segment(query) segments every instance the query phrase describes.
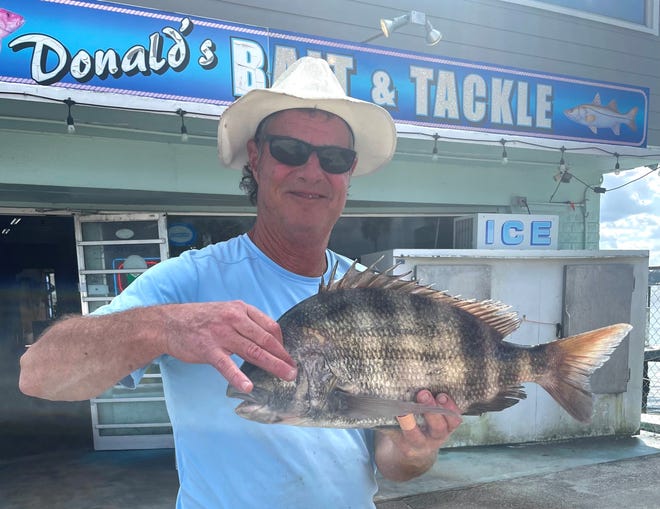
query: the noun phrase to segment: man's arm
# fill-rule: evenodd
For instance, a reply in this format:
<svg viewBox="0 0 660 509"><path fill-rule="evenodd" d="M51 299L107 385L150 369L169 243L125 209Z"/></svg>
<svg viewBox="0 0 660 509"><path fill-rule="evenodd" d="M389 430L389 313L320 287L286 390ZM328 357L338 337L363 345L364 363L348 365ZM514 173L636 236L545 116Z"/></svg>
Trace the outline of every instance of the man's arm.
<svg viewBox="0 0 660 509"><path fill-rule="evenodd" d="M424 414L426 426L402 426L402 430L391 430L377 431L375 438L375 461L380 472L385 478L395 481L407 481L428 471L435 463L440 448L462 421L459 415L460 411L454 402L446 394L440 394L434 399L431 393L425 390L420 392L417 396L417 402L427 405L437 405L456 412L456 416L440 414Z"/></svg>
<svg viewBox="0 0 660 509"><path fill-rule="evenodd" d="M187 304L173 304L136 308L108 315L65 318L49 328L42 336L21 358L20 390L28 395L53 400L84 400L98 395L138 368L147 364L162 354L168 354L185 362L212 364L233 385L245 392L252 390L252 384L231 359L234 352L244 359L289 381L296 377L295 364L282 345L281 332L277 323L256 308L239 301Z"/></svg>

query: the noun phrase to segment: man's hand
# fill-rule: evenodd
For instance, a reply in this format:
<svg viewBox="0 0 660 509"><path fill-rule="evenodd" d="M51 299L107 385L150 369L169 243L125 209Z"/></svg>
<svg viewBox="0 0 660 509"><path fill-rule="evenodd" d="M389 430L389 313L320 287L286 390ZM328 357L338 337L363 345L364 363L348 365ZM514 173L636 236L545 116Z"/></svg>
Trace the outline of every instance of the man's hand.
<svg viewBox="0 0 660 509"><path fill-rule="evenodd" d="M445 443L451 434L461 424L460 410L447 394L439 394L435 397L427 390L422 390L417 395L416 399L418 403L430 406L439 406L456 412L456 416L430 413L424 415L424 425L418 426L413 416L403 416L399 418L401 430L378 431L376 435L376 463L381 474L388 479L398 481L405 481L422 474L432 467L436 460L439 448Z"/></svg>
<svg viewBox="0 0 660 509"><path fill-rule="evenodd" d="M206 363L215 367L228 381L234 387L244 392L250 392L253 387L252 383L232 360L231 355L236 354L245 360L285 380L295 380L297 372L296 364L284 348L280 325L258 309L241 301L203 303L170 305L173 314L168 319L172 326L166 335L165 353L188 363Z"/></svg>

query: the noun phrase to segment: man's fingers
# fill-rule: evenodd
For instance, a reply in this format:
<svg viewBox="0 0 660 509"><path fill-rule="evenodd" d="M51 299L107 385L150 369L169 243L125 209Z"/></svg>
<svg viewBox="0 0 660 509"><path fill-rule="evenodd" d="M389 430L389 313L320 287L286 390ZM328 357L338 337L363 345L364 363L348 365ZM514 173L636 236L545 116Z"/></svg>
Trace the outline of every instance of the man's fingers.
<svg viewBox="0 0 660 509"><path fill-rule="evenodd" d="M449 415L445 416L447 422L451 431L452 431L462 423L461 412L455 402L445 394L438 394L436 397L436 403L444 408L455 412L455 415Z"/></svg>
<svg viewBox="0 0 660 509"><path fill-rule="evenodd" d="M448 437L461 423L460 410L452 400L445 394L440 394L435 398L427 389L419 392L416 399L418 403L430 406L439 406L453 411L457 415L449 415L433 413L431 412L424 414L425 425L420 428L417 424L416 418L413 414L409 414L397 417L399 425L405 437L410 443L421 445L428 438L435 440L445 441Z"/></svg>
<svg viewBox="0 0 660 509"><path fill-rule="evenodd" d="M295 363L283 345L283 338L279 324L256 308L248 306L247 310L247 314L251 321L247 323L246 328L238 331L241 335L260 347L269 353L287 363L291 366L295 366Z"/></svg>
<svg viewBox="0 0 660 509"><path fill-rule="evenodd" d="M434 399L430 392L426 391L422 391L418 396L419 403L435 405L451 410L457 414L453 415L444 415L428 413L424 415L428 434L432 439L445 441L448 437L461 423L460 410L453 401L445 394L438 394Z"/></svg>
<svg viewBox="0 0 660 509"><path fill-rule="evenodd" d="M232 360L229 354L221 354L211 363L225 378L230 385L243 392L250 392L253 388L253 384L249 379Z"/></svg>
<svg viewBox="0 0 660 509"><path fill-rule="evenodd" d="M297 367L287 352L286 357L290 359L290 363L275 355L269 350L259 345L251 340L247 337L243 337L233 350L238 355L246 361L267 371L280 378L290 381L295 379L297 375Z"/></svg>
<svg viewBox="0 0 660 509"><path fill-rule="evenodd" d="M297 375L297 367L295 362L284 348L279 324L258 309L243 303L243 308L234 310L235 316L228 318L233 325L233 332L225 337L225 343L221 348L219 356L236 354L244 360L269 372L276 376L286 380L294 380ZM235 380L247 379L242 373L239 375L233 361L229 358L228 359L234 366L231 370ZM224 371L220 370L232 385L239 388L240 386L233 382Z"/></svg>

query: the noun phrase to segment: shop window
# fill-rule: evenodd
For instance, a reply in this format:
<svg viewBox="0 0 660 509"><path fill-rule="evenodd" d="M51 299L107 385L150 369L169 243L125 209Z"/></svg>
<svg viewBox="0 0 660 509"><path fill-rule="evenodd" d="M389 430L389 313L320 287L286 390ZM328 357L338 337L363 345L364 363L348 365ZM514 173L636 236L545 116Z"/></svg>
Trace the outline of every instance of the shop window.
<svg viewBox="0 0 660 509"><path fill-rule="evenodd" d="M168 220L168 237L171 257L175 257L190 249L200 249L208 245L227 240L248 231L254 223L255 216L183 216L169 215Z"/></svg>
<svg viewBox="0 0 660 509"><path fill-rule="evenodd" d="M350 258L359 259L361 255L378 251L398 248L411 249L451 249L453 240L453 216L354 217L340 217L331 235L329 248ZM254 222L254 216L173 216L168 216L168 231L170 239L170 256L174 257L189 249L199 249L207 245L226 240L246 232L251 228Z"/></svg>

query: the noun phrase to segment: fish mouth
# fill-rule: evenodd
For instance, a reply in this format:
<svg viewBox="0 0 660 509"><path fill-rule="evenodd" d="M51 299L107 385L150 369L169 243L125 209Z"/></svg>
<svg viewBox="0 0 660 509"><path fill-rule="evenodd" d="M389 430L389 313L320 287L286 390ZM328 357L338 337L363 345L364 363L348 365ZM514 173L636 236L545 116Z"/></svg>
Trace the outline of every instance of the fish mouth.
<svg viewBox="0 0 660 509"><path fill-rule="evenodd" d="M269 411L265 405L244 401L235 408L235 412L238 416L257 422L265 424L272 424L281 422L280 417L276 414Z"/></svg>
<svg viewBox="0 0 660 509"><path fill-rule="evenodd" d="M270 392L264 389L255 386L252 391L248 393L241 391L230 385L227 389L226 393L227 397L242 399L246 403L263 406L267 404L270 398Z"/></svg>
<svg viewBox="0 0 660 509"><path fill-rule="evenodd" d="M280 412L274 411L269 405L271 393L267 390L255 386L250 393L243 392L230 385L227 390L226 396L243 400L234 410L237 415L249 420L265 424L279 424L304 425L305 420L296 415L290 415L285 412Z"/></svg>
<svg viewBox="0 0 660 509"><path fill-rule="evenodd" d="M250 393L243 392L229 385L225 394L229 397L243 400L234 410L236 414L242 417L259 422L266 423L270 423L277 422L276 417L266 409L269 399L269 392L255 386Z"/></svg>

